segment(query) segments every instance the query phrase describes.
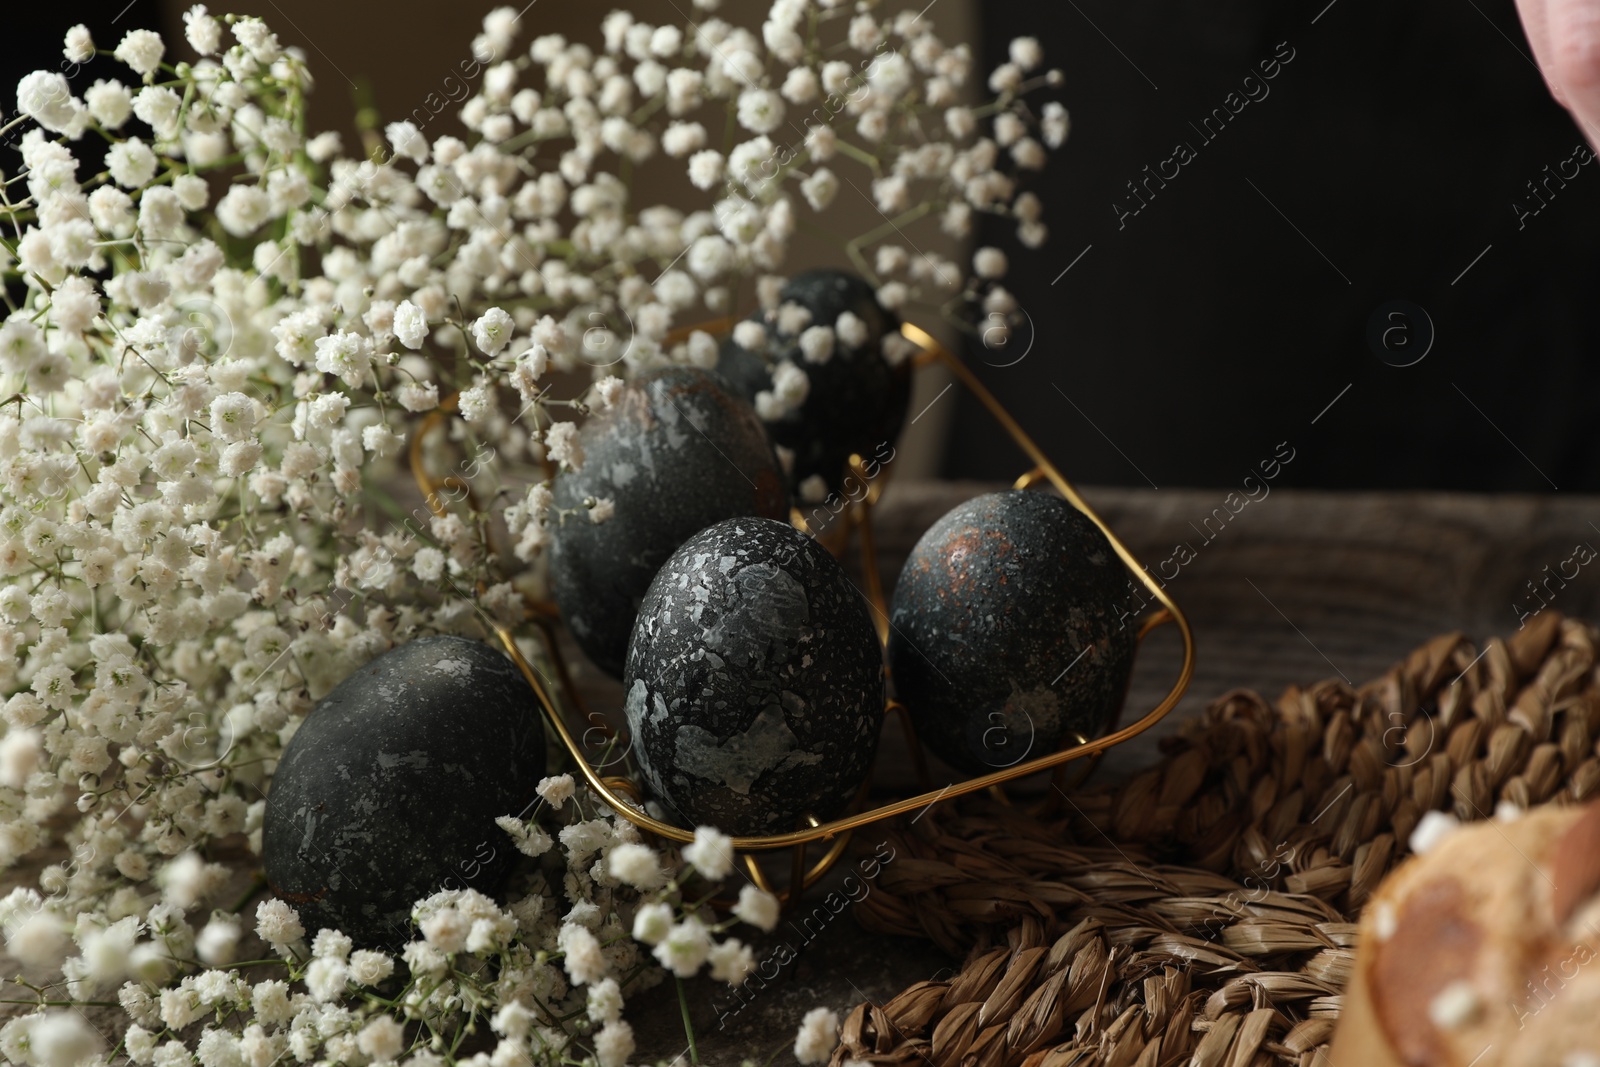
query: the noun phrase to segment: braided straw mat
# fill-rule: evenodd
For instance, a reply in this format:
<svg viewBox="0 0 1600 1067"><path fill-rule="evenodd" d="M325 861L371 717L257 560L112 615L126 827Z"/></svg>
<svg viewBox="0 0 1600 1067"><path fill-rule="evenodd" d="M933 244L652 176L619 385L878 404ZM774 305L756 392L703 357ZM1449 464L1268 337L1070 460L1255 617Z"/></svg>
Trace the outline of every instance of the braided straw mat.
<svg viewBox="0 0 1600 1067"><path fill-rule="evenodd" d="M931 940L966 961L951 979L917 982L883 1005L862 1003L847 1017L833 1063L1002 1067L1310 1066L1330 1038L1355 955L1355 918L1384 875L1407 855L1407 840L1423 812L1440 808L1466 821L1490 818L1499 804L1571 803L1600 793L1600 688L1596 668L1600 631L1547 610L1505 642L1494 637L1481 652L1458 633L1432 639L1379 679L1356 689L1336 680L1289 690L1273 705L1249 690L1227 692L1169 742L1162 763L1124 783L1053 796L1057 810L1040 815L987 800L939 808L890 830L896 853L855 913L868 929Z"/></svg>

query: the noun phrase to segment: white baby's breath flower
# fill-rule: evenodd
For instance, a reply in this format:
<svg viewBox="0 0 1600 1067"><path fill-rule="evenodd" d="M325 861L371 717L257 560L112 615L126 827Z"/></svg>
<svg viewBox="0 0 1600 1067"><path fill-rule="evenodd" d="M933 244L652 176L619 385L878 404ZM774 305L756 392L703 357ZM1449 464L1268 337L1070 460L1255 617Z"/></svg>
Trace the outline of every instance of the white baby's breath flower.
<svg viewBox="0 0 1600 1067"><path fill-rule="evenodd" d="M147 77L153 74L158 68L166 47L158 33L148 30L136 29L126 33L114 51L115 58L131 67L136 73Z"/></svg>
<svg viewBox="0 0 1600 1067"><path fill-rule="evenodd" d="M546 451L551 460L572 469L578 469L583 465L584 451L578 440L576 424L571 422L557 422L547 430L545 436Z"/></svg>
<svg viewBox="0 0 1600 1067"><path fill-rule="evenodd" d="M1002 64L993 71L988 81L988 86L991 92L1004 95L1013 94L1017 92L1021 85L1023 76L1022 71L1015 63L1008 62Z"/></svg>
<svg viewBox="0 0 1600 1067"><path fill-rule="evenodd" d="M674 158L681 158L698 151L704 147L707 137L705 128L699 122L675 122L668 126L662 136L661 142L663 151Z"/></svg>
<svg viewBox="0 0 1600 1067"><path fill-rule="evenodd" d="M257 420L254 399L240 392L230 392L216 397L210 404L210 425L212 432L225 441L236 442L247 440L250 436Z"/></svg>
<svg viewBox="0 0 1600 1067"><path fill-rule="evenodd" d="M980 278L989 279L997 279L1003 277L1007 270L1007 258L1004 252L997 248L986 246L977 250L973 256L974 270Z"/></svg>
<svg viewBox="0 0 1600 1067"><path fill-rule="evenodd" d="M779 902L775 896L750 884L742 886L732 914L740 920L768 932L775 928L780 913Z"/></svg>
<svg viewBox="0 0 1600 1067"><path fill-rule="evenodd" d="M652 902L641 905L636 912L632 928L632 935L634 939L648 945L656 945L663 941L672 928L674 918L671 906L660 902Z"/></svg>
<svg viewBox="0 0 1600 1067"><path fill-rule="evenodd" d="M329 929L321 929L313 939L311 949L313 956L319 958L343 959L347 958L352 948L352 940L340 931Z"/></svg>
<svg viewBox="0 0 1600 1067"><path fill-rule="evenodd" d="M562 926L558 938L558 945L565 956L563 963L569 978L576 984L587 984L600 981L606 976L607 963L598 941L590 930L582 926L569 923Z"/></svg>
<svg viewBox="0 0 1600 1067"><path fill-rule="evenodd" d="M730 939L714 946L707 955L710 965L710 974L713 979L735 986L742 985L755 965L753 950L736 939Z"/></svg>
<svg viewBox="0 0 1600 1067"><path fill-rule="evenodd" d="M1041 126L1044 143L1052 149L1060 147L1066 139L1070 130L1070 120L1068 110L1057 101L1049 101L1043 107L1041 113Z"/></svg>
<svg viewBox="0 0 1600 1067"><path fill-rule="evenodd" d="M777 93L764 89L747 89L738 97L737 117L741 126L755 133L764 134L774 131L781 125L785 110L784 103Z"/></svg>
<svg viewBox="0 0 1600 1067"><path fill-rule="evenodd" d="M19 81L16 92L17 110L45 128L54 132L65 132L78 116L78 105L64 76L59 73L42 71L31 72Z"/></svg>
<svg viewBox="0 0 1600 1067"><path fill-rule="evenodd" d="M472 324L472 334L474 342L480 350L491 357L497 354L509 343L515 324L510 315L499 307L491 307Z"/></svg>
<svg viewBox="0 0 1600 1067"><path fill-rule="evenodd" d="M653 949L653 955L665 967L680 978L692 977L705 961L711 947L711 936L704 924L696 915L692 914L673 924L665 936Z"/></svg>
<svg viewBox="0 0 1600 1067"><path fill-rule="evenodd" d="M430 915L420 923L420 928L428 945L438 951L447 955L464 951L471 928L470 922L459 912L452 908L445 908Z"/></svg>
<svg viewBox="0 0 1600 1067"><path fill-rule="evenodd" d="M818 1007L807 1012L798 1030L794 1046L794 1054L801 1064L819 1064L827 1061L838 1042L839 1019L837 1013L828 1008Z"/></svg>
<svg viewBox="0 0 1600 1067"><path fill-rule="evenodd" d="M318 370L339 376L346 384L354 388L361 388L371 380L373 352L370 339L352 331L339 331L331 335L319 338L315 343L315 365Z"/></svg>
<svg viewBox="0 0 1600 1067"><path fill-rule="evenodd" d="M84 92L84 102L92 119L108 130L120 129L132 115L133 94L118 81L100 79Z"/></svg>
<svg viewBox="0 0 1600 1067"><path fill-rule="evenodd" d="M711 826L701 826L696 829L693 841L683 848L684 859L695 867L700 874L711 881L720 881L732 872L735 858L731 838Z"/></svg>
<svg viewBox="0 0 1600 1067"><path fill-rule="evenodd" d="M439 402L437 387L433 382L418 382L412 381L402 384L397 392L397 397L402 407L414 413L428 411L438 406Z"/></svg>
<svg viewBox="0 0 1600 1067"><path fill-rule="evenodd" d="M666 873L661 869L660 859L654 850L642 844L624 843L612 848L607 857L607 868L611 876L637 889L644 890L654 889L665 881Z"/></svg>
<svg viewBox="0 0 1600 1067"><path fill-rule="evenodd" d="M697 189L710 190L722 180L726 162L721 153L706 148L691 155L688 162L688 174L691 182Z"/></svg>
<svg viewBox="0 0 1600 1067"><path fill-rule="evenodd" d="M619 1020L623 1006L623 999L620 987L614 978L608 978L589 987L586 1000L586 1014L591 1021L603 1024Z"/></svg>
<svg viewBox="0 0 1600 1067"><path fill-rule="evenodd" d="M394 1062L404 1049L404 1032L400 1022L391 1016L379 1015L366 1024L361 1030L357 1039L357 1045L361 1052L373 1060L384 1062Z"/></svg>
<svg viewBox="0 0 1600 1067"><path fill-rule="evenodd" d="M833 357L835 338L832 328L825 325L814 325L805 329L799 336L799 346L806 362L816 364L826 363Z"/></svg>
<svg viewBox="0 0 1600 1067"><path fill-rule="evenodd" d="M569 773L542 778L536 788L537 795L554 808L561 808L567 800L573 796L575 789L575 782Z"/></svg>
<svg viewBox="0 0 1600 1067"><path fill-rule="evenodd" d="M446 558L440 550L431 546L426 546L418 550L412 561L412 571L419 580L428 583L438 582L444 574Z"/></svg>
<svg viewBox="0 0 1600 1067"><path fill-rule="evenodd" d="M634 1054L636 1047L635 1040L631 1026L622 1020L613 1020L605 1024L596 1034L594 1040L596 1058L601 1067L623 1067Z"/></svg>
<svg viewBox="0 0 1600 1067"><path fill-rule="evenodd" d="M1019 37L1012 40L1009 45L1009 59L1023 71L1030 71L1038 67L1043 61L1043 51L1037 39L1032 37Z"/></svg>
<svg viewBox="0 0 1600 1067"><path fill-rule="evenodd" d="M471 424L480 424L488 418L494 407L494 396L492 383L486 378L480 376L470 388L462 390L458 397L457 407L464 420Z"/></svg>
<svg viewBox="0 0 1600 1067"><path fill-rule="evenodd" d="M809 206L815 211L824 211L831 205L839 189L839 181L830 169L824 167L820 167L801 182L801 191Z"/></svg>
<svg viewBox="0 0 1600 1067"><path fill-rule="evenodd" d="M103 1052L104 1045L98 1032L81 1011L75 1010L50 1011L30 1017L27 1033L27 1061L37 1067L72 1067L91 1060Z"/></svg>
<svg viewBox="0 0 1600 1067"><path fill-rule="evenodd" d="M67 30L64 43L63 54L69 62L77 64L86 63L93 57L95 46L88 28L80 23Z"/></svg>
<svg viewBox="0 0 1600 1067"><path fill-rule="evenodd" d="M223 966L233 961L241 931L237 922L214 917L201 931L196 940L196 954L202 962L212 966Z"/></svg>
<svg viewBox="0 0 1600 1067"><path fill-rule="evenodd" d="M401 121L388 124L385 128L385 136L397 156L408 158L419 164L427 163L429 154L429 144L413 122Z"/></svg>
<svg viewBox="0 0 1600 1067"><path fill-rule="evenodd" d="M285 946L301 940L306 934L294 909L282 900L273 899L260 902L257 908L257 933L264 940L275 946Z"/></svg>
<svg viewBox="0 0 1600 1067"><path fill-rule="evenodd" d="M810 103L818 97L820 90L819 82L815 73L808 67L801 66L791 69L785 77L779 93L790 102L799 105Z"/></svg>
<svg viewBox="0 0 1600 1067"><path fill-rule="evenodd" d="M211 55L219 49L221 42L221 27L217 20L208 13L205 5L195 4L183 14L186 38L191 47L202 56Z"/></svg>
<svg viewBox="0 0 1600 1067"><path fill-rule="evenodd" d="M271 215L272 209L271 201L266 192L254 186L234 184L216 205L217 220L234 237L248 236L263 225Z"/></svg>
<svg viewBox="0 0 1600 1067"><path fill-rule="evenodd" d="M743 320L734 327L732 334L734 342L741 347L751 351L759 352L765 348L767 336L765 326L760 322L749 320Z"/></svg>

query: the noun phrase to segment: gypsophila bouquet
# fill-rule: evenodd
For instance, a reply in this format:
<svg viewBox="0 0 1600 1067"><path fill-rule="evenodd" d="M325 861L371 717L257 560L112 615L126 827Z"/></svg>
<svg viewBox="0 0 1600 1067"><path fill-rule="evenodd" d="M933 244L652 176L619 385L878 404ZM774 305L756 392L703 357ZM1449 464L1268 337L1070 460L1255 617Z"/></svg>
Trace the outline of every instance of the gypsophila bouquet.
<svg viewBox="0 0 1600 1067"><path fill-rule="evenodd" d="M612 402L623 378L663 363L715 364L718 341L694 325L753 301L774 307L790 235L825 221L837 199L870 201L884 221L843 248L886 308L935 307L999 344L1017 313L1001 251L978 249L970 269L917 251L906 233L920 221L966 238L980 212L1012 219L1025 246L1045 240L1039 199L1017 185L1068 133L1060 104L1028 105L1024 94L1058 80L1026 39L973 95L970 49L942 43L922 17L829 0L779 0L755 30L707 16L682 28L608 14L594 47L547 35L519 45L526 17L495 9L447 85L348 154L338 134L306 129L307 65L259 19L189 10L183 47L137 29L108 50L130 74L85 85L39 70L16 86L22 172L0 176L0 268L7 310L0 328L0 869L45 849L62 858L0 901L0 929L39 1005L0 1028L0 1055L39 1067L127 1060L164 1067L266 1067L281 1062L449 1064L624 1063L635 1052L622 998L672 975L742 983L754 961L730 926L773 927L776 900L747 884L730 916L714 915L707 890L733 870L728 839L706 828L682 851L659 851L565 775L545 780L532 815L500 820L508 842L530 857L504 905L465 889L416 902L414 938L396 957L302 925L289 902L224 892L261 846L263 796L282 748L315 701L363 662L416 635L522 624L552 520L551 472L583 464L575 420ZM442 409L462 464L437 474L456 506L408 514L390 493L401 454L423 420ZM636 202L633 175L667 157L704 202L695 210ZM807 1017L793 1051L809 1063L829 1056L838 1020L822 1009ZM114 1000L125 1013L118 1034L100 1035L72 1005ZM763 415L797 402L794 373L778 368ZM64 42L72 65L107 52L78 26ZM79 146L104 141L104 169L86 174ZM609 521L614 502L593 499L584 521Z"/></svg>

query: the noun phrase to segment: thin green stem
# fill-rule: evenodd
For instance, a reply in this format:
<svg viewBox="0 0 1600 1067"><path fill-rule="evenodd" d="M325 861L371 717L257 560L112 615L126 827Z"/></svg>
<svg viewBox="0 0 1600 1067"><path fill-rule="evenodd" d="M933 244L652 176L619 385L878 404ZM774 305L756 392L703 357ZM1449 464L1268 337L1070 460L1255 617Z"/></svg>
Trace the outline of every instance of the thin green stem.
<svg viewBox="0 0 1600 1067"><path fill-rule="evenodd" d="M689 1050L692 1064L698 1065L700 1062L683 980L675 977L678 996L685 1034L689 1044Z"/></svg>

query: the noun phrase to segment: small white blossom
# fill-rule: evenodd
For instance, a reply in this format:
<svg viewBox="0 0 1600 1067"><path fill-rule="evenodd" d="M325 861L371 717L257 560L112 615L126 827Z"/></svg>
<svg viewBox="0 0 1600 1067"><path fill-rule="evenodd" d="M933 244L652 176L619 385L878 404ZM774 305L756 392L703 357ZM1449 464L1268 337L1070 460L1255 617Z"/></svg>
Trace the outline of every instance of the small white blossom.
<svg viewBox="0 0 1600 1067"><path fill-rule="evenodd" d="M710 973L712 978L736 986L742 985L755 965L753 950L736 939L731 939L716 945L707 953L710 964Z"/></svg>
<svg viewBox="0 0 1600 1067"><path fill-rule="evenodd" d="M403 300L395 309L393 317L393 328L395 335L407 348L419 349L427 335L428 329L427 318L419 306L409 300Z"/></svg>
<svg viewBox="0 0 1600 1067"><path fill-rule="evenodd" d="M600 981L605 977L606 965L605 957L593 933L584 927L569 923L562 926L557 942L565 957L563 963L569 977L576 984L587 984Z"/></svg>
<svg viewBox="0 0 1600 1067"><path fill-rule="evenodd" d="M573 422L558 422L547 430L545 436L546 451L551 460L572 469L581 468L584 458L584 452L578 440L577 427Z"/></svg>
<svg viewBox="0 0 1600 1067"><path fill-rule="evenodd" d="M404 1031L399 1021L388 1015L378 1015L362 1028L357 1039L357 1045L362 1053L376 1061L391 1062L396 1060L404 1048Z"/></svg>
<svg viewBox="0 0 1600 1067"><path fill-rule="evenodd" d="M510 315L498 307L491 307L472 324L472 334L474 342L480 350L491 357L499 353L510 340L515 324Z"/></svg>
<svg viewBox="0 0 1600 1067"><path fill-rule="evenodd" d="M742 888L732 913L742 921L768 932L775 928L779 915L779 902L772 894L746 883Z"/></svg>
<svg viewBox="0 0 1600 1067"><path fill-rule="evenodd" d="M827 325L817 325L806 328L799 336L799 346L805 360L810 363L819 364L828 362L832 357L834 351L835 337L834 331Z"/></svg>
<svg viewBox="0 0 1600 1067"><path fill-rule="evenodd" d="M574 795L575 783L570 773L542 778L536 788L537 795L554 808L559 808Z"/></svg>
<svg viewBox="0 0 1600 1067"><path fill-rule="evenodd" d="M397 156L410 159L419 164L427 163L429 154L429 145L413 122L406 121L389 123L385 128L385 136Z"/></svg>
<svg viewBox="0 0 1600 1067"><path fill-rule="evenodd" d="M663 903L655 902L641 905L636 913L632 928L632 935L635 939L648 945L656 945L663 941L672 928L673 922L673 913L671 907Z"/></svg>
<svg viewBox="0 0 1600 1067"><path fill-rule="evenodd" d="M839 181L827 167L820 167L801 182L801 191L809 206L815 211L824 211L831 205L839 189Z"/></svg>
<svg viewBox="0 0 1600 1067"><path fill-rule="evenodd" d="M55 72L35 71L20 79L16 92L17 107L19 112L33 119L45 128L54 132L64 132L74 121L78 113L77 103L64 76Z"/></svg>
<svg viewBox="0 0 1600 1067"><path fill-rule="evenodd" d="M597 1060L601 1067L623 1067L634 1054L636 1046L634 1036L630 1025L622 1020L614 1020L606 1023L595 1035L594 1043ZM706 0L696 0L698 4Z"/></svg>
<svg viewBox="0 0 1600 1067"><path fill-rule="evenodd" d="M1023 71L1030 71L1038 67L1043 61L1043 51L1037 39L1032 37L1020 37L1012 40L1009 45L1009 53L1010 61Z"/></svg>
<svg viewBox="0 0 1600 1067"><path fill-rule="evenodd" d="M708 880L719 881L728 876L733 870L734 858L732 839L713 827L701 826L696 829L693 841L683 848L684 859L691 864Z"/></svg>
<svg viewBox="0 0 1600 1067"><path fill-rule="evenodd" d="M127 32L114 51L114 56L142 76L152 75L158 68L166 47L159 35L151 30L136 29Z"/></svg>
<svg viewBox="0 0 1600 1067"><path fill-rule="evenodd" d="M1045 103L1041 113L1041 126L1044 143L1053 149L1060 147L1065 141L1070 130L1070 118L1067 109L1056 100Z"/></svg>
<svg viewBox="0 0 1600 1067"><path fill-rule="evenodd" d="M703 148L706 142L706 130L699 122L674 122L664 132L661 140L663 152L675 158L682 158Z"/></svg>
<svg viewBox="0 0 1600 1067"><path fill-rule="evenodd" d="M666 876L660 865L660 859L653 849L641 844L623 843L611 849L607 858L607 868L611 876L637 889L647 890L656 888L664 882Z"/></svg>
<svg viewBox="0 0 1600 1067"><path fill-rule="evenodd" d="M273 899L260 902L257 908L257 933L264 940L276 946L289 945L302 939L306 934L294 909L282 900Z"/></svg>
<svg viewBox="0 0 1600 1067"><path fill-rule="evenodd" d="M653 954L660 963L678 977L685 978L693 976L705 961L711 947L711 934L697 916L691 915L673 924L665 936L653 949Z"/></svg>
<svg viewBox="0 0 1600 1067"><path fill-rule="evenodd" d="M1003 277L1007 270L1007 258L1002 250L987 246L979 249L974 253L973 260L974 270L980 278L989 279L997 279Z"/></svg>
<svg viewBox="0 0 1600 1067"><path fill-rule="evenodd" d="M72 63L86 63L93 57L95 46L88 28L80 23L70 28L66 33L63 51L65 58Z"/></svg>
<svg viewBox="0 0 1600 1067"><path fill-rule="evenodd" d="M798 1030L794 1046L794 1055L803 1064L819 1064L827 1061L838 1042L839 1021L837 1013L828 1008L815 1008L806 1013Z"/></svg>
<svg viewBox="0 0 1600 1067"><path fill-rule="evenodd" d="M208 13L205 5L196 4L184 13L185 33L187 41L194 50L202 56L214 54L221 46L221 27L215 18Z"/></svg>

